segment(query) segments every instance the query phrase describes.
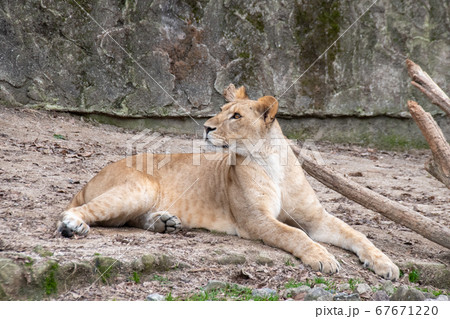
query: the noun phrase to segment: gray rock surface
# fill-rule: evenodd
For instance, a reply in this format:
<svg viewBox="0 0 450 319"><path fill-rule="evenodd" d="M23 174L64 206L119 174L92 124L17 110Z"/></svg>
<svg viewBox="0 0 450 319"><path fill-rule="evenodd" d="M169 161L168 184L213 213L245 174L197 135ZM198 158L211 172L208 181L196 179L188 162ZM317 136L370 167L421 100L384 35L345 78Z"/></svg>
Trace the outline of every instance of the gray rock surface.
<svg viewBox="0 0 450 319"><path fill-rule="evenodd" d="M263 288L259 289L253 289L252 292L252 296L257 297L266 298L270 297L275 296L277 295L277 291L273 289L269 288Z"/></svg>
<svg viewBox="0 0 450 319"><path fill-rule="evenodd" d="M422 301L426 299L423 293L420 291L414 288L409 288L406 286L400 286L394 293L389 300L394 301Z"/></svg>
<svg viewBox="0 0 450 319"><path fill-rule="evenodd" d="M373 300L376 301L389 301L389 297L385 290L378 290L380 291L376 291L372 297Z"/></svg>
<svg viewBox="0 0 450 319"><path fill-rule="evenodd" d="M393 284L390 280L387 280L382 283L382 288L388 295L392 295L394 293L395 289L394 285Z"/></svg>
<svg viewBox="0 0 450 319"><path fill-rule="evenodd" d="M439 110L433 106L409 83L404 65L405 58L410 57L427 71L445 91L450 79L449 38L449 3L445 1L379 1L356 23L347 31L348 27L368 8L370 3L346 0L326 2L277 0L269 2L228 0L218 1L81 1L82 10L74 1L45 0L41 1L0 1L0 57L0 101L12 105L41 106L51 109L70 110L85 113L102 113L125 117L186 117L188 112L197 117L207 117L215 113L223 102L221 91L231 82L248 87L252 98L268 94L280 97L280 114L287 116L406 116L405 101L411 97L435 113ZM344 35L327 51L328 47L346 30Z"/></svg>
<svg viewBox="0 0 450 319"><path fill-rule="evenodd" d="M371 288L368 284L364 283L360 284L358 284L355 289L358 294L362 294L367 293L372 291Z"/></svg>
<svg viewBox="0 0 450 319"><path fill-rule="evenodd" d="M350 288L350 284L346 283L342 283L344 284L339 284L338 286L338 290L342 291L343 290L349 290Z"/></svg>
<svg viewBox="0 0 450 319"><path fill-rule="evenodd" d="M301 293L310 291L312 289L308 286L304 285L299 287L293 288L288 288L285 293L285 296L291 295L289 296L295 296Z"/></svg>
<svg viewBox="0 0 450 319"><path fill-rule="evenodd" d="M316 287L309 290L304 299L306 301L332 301L333 299L333 295L329 292L320 287Z"/></svg>
<svg viewBox="0 0 450 319"><path fill-rule="evenodd" d="M447 301L449 300L448 296L444 295L440 295L435 299L433 300L438 301Z"/></svg>
<svg viewBox="0 0 450 319"><path fill-rule="evenodd" d="M333 298L334 301L360 301L360 298L358 294L357 293L351 294L343 293L339 293L333 296Z"/></svg>
<svg viewBox="0 0 450 319"><path fill-rule="evenodd" d="M146 298L147 301L163 301L165 300L165 296L155 293L151 293L153 294L149 294Z"/></svg>

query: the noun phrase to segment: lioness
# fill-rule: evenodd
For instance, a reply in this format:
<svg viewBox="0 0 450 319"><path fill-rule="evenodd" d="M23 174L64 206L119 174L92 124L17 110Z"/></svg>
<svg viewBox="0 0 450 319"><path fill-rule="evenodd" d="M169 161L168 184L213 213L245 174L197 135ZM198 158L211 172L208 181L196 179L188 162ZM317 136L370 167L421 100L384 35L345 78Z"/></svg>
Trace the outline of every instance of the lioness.
<svg viewBox="0 0 450 319"><path fill-rule="evenodd" d="M260 239L266 244L289 252L317 271L334 274L340 270L340 264L318 241L332 244L354 252L366 266L374 270L377 275L396 280L399 276L399 269L391 260L371 243L365 236L325 211L308 182L275 117L278 109L278 102L273 96L265 96L255 101L248 98L244 87L237 89L232 85L224 92L228 103L223 106L220 113L206 121L204 135L207 142L218 148L227 148L228 152L204 153L199 166L193 159L194 154L172 154L168 163L158 169L158 164L166 154L142 154L130 157L109 165L102 170L74 197L67 210L63 212L57 229L63 236L86 235L89 231L89 225L120 226L127 225L157 232L175 232L182 227L193 228L203 228L235 235L245 238Z"/></svg>

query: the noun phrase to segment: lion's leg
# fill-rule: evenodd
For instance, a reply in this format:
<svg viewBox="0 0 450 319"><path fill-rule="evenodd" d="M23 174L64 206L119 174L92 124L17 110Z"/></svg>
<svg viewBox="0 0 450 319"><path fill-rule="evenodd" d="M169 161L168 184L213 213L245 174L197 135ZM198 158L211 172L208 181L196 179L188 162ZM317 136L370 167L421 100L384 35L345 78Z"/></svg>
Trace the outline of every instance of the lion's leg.
<svg viewBox="0 0 450 319"><path fill-rule="evenodd" d="M98 224L109 226L122 226L128 221L151 210L157 197L156 190L152 188L152 185L141 182L140 184L136 183L123 184L115 187L96 197L87 203L77 207L73 207L63 212L58 226L58 230L64 237L70 237L74 234L81 235L86 235L89 231L89 225Z"/></svg>
<svg viewBox="0 0 450 319"><path fill-rule="evenodd" d="M155 212L153 213L149 212L134 218L128 221L127 225L155 232L162 233L173 233L177 232L182 229L182 225L180 219L176 216L170 214L166 211L161 211L159 212Z"/></svg>
<svg viewBox="0 0 450 319"><path fill-rule="evenodd" d="M331 244L355 252L364 265L372 269L379 275L389 279L397 279L399 276L399 269L394 263L361 233L351 227L341 220L327 213L318 200L312 189L305 187L305 193L299 198L295 209L287 213L286 222L291 225L303 228L313 240Z"/></svg>
<svg viewBox="0 0 450 319"><path fill-rule="evenodd" d="M388 279L399 279L399 269L393 262L370 241L368 240L366 236L351 227L341 220L323 211L318 224L314 227L310 227L310 236L315 240L332 244L354 252L365 266L374 270L376 274Z"/></svg>
<svg viewBox="0 0 450 319"><path fill-rule="evenodd" d="M282 249L301 259L304 264L311 266L314 270L326 273L335 273L339 271L340 265L333 255L328 252L325 247L314 241L310 238L302 231L296 228L287 225L277 220L263 211L246 213L246 219L244 223L239 223L238 233L242 237L262 240L265 244Z"/></svg>

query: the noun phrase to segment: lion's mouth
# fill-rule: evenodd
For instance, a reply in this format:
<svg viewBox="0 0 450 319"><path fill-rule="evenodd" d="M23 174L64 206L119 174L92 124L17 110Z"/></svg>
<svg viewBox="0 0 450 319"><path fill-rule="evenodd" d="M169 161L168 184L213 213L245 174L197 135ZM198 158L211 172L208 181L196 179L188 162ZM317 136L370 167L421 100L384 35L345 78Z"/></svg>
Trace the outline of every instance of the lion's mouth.
<svg viewBox="0 0 450 319"><path fill-rule="evenodd" d="M206 136L205 139L205 141L209 144L207 145L214 147L212 148L227 149L229 148L229 146L226 142L220 141L222 140L213 139L210 137ZM219 142L221 143L216 143Z"/></svg>

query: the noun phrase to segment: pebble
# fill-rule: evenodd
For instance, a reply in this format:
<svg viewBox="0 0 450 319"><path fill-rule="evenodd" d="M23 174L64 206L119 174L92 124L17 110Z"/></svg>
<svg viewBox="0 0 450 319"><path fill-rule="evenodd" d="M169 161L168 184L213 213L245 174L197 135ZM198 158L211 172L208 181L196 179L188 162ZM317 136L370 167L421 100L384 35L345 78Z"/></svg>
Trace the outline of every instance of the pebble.
<svg viewBox="0 0 450 319"><path fill-rule="evenodd" d="M435 301L447 301L449 300L448 296L444 295L440 295L435 299L432 300Z"/></svg>
<svg viewBox="0 0 450 319"><path fill-rule="evenodd" d="M339 291L350 290L350 284L346 283L344 283L339 285L338 284L338 289Z"/></svg>
<svg viewBox="0 0 450 319"><path fill-rule="evenodd" d="M263 288L259 289L253 289L252 292L252 296L257 297L265 298L278 295L277 294L277 291L273 289L267 288Z"/></svg>
<svg viewBox="0 0 450 319"><path fill-rule="evenodd" d="M321 301L332 301L333 299L333 297L331 293L327 291L320 287L316 287L309 290L304 299L306 301L316 301L314 300Z"/></svg>
<svg viewBox="0 0 450 319"><path fill-rule="evenodd" d="M213 290L224 289L228 284L225 282L213 280L210 280L207 285L204 287L204 291L209 292Z"/></svg>
<svg viewBox="0 0 450 319"><path fill-rule="evenodd" d="M395 289L394 285L393 284L390 280L387 280L382 283L382 288L388 295L392 295L394 293Z"/></svg>
<svg viewBox="0 0 450 319"><path fill-rule="evenodd" d="M274 261L268 257L264 256L258 256L255 261L256 261L257 264L261 265L265 265L272 266L274 263Z"/></svg>
<svg viewBox="0 0 450 319"><path fill-rule="evenodd" d="M368 293L372 291L371 288L368 284L364 283L360 284L359 283L356 287L356 291L359 295L360 294Z"/></svg>
<svg viewBox="0 0 450 319"><path fill-rule="evenodd" d="M239 264L243 264L247 261L246 260L245 256L236 254L230 254L230 255L222 257L217 260L218 263L223 265L232 264L238 265Z"/></svg>
<svg viewBox="0 0 450 319"><path fill-rule="evenodd" d="M286 290L285 294L286 298L289 294L293 297L301 293L307 292L311 290L311 289L309 286L303 285L295 288L290 288Z"/></svg>
<svg viewBox="0 0 450 319"><path fill-rule="evenodd" d="M151 294L149 294L146 299L148 301L163 301L165 300L165 296L155 293Z"/></svg>

